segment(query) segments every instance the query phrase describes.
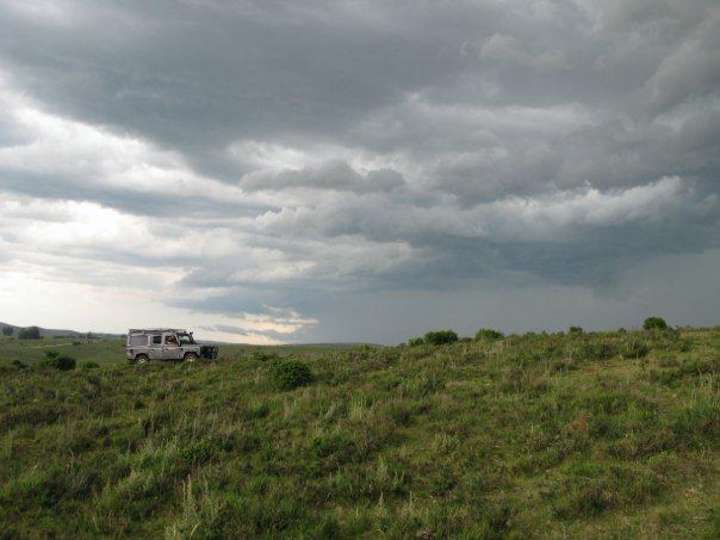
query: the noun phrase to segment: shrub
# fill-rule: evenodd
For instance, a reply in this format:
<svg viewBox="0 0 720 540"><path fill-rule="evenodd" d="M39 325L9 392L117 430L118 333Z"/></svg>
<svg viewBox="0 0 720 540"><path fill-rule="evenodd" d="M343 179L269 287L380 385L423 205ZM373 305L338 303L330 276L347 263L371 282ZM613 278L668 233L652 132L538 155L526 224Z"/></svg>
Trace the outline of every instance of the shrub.
<svg viewBox="0 0 720 540"><path fill-rule="evenodd" d="M458 341L458 335L454 331L450 330L442 330L438 331L432 331L425 334L424 339L425 343L432 345L439 345L453 343Z"/></svg>
<svg viewBox="0 0 720 540"><path fill-rule="evenodd" d="M584 360L606 360L611 358L617 354L617 349L612 343L604 341L597 342L590 342L582 343L577 352L579 359Z"/></svg>
<svg viewBox="0 0 720 540"><path fill-rule="evenodd" d="M73 370L76 366L76 360L73 358L65 356L60 356L56 353L52 354L48 352L45 359L38 363L38 366L44 368L52 368L64 371Z"/></svg>
<svg viewBox="0 0 720 540"><path fill-rule="evenodd" d="M270 352L261 351L255 350L250 355L252 360L255 361L265 362L267 361L276 360L279 358L277 354Z"/></svg>
<svg viewBox="0 0 720 540"><path fill-rule="evenodd" d="M45 358L49 360L53 360L57 358L59 355L60 354L56 351L46 351L45 354Z"/></svg>
<svg viewBox="0 0 720 540"><path fill-rule="evenodd" d="M18 333L18 339L25 340L33 340L40 339L41 337L39 328L36 326L32 326L30 327L21 329Z"/></svg>
<svg viewBox="0 0 720 540"><path fill-rule="evenodd" d="M99 364L93 361L87 361L89 362L85 362L81 365L82 369L96 369L100 367Z"/></svg>
<svg viewBox="0 0 720 540"><path fill-rule="evenodd" d="M650 349L646 343L636 340L630 340L624 344L622 353L624 357L632 359L637 359L644 358L649 353Z"/></svg>
<svg viewBox="0 0 720 540"><path fill-rule="evenodd" d="M655 316L647 318L644 322L643 327L646 330L667 330L668 326L665 320L660 317Z"/></svg>
<svg viewBox="0 0 720 540"><path fill-rule="evenodd" d="M476 340L492 341L500 339L504 337L503 333L493 329L479 329L475 336Z"/></svg>
<svg viewBox="0 0 720 540"><path fill-rule="evenodd" d="M67 371L75 369L77 363L75 359L71 357L65 356L59 356L54 359L54 363L53 367L59 370L63 371Z"/></svg>
<svg viewBox="0 0 720 540"><path fill-rule="evenodd" d="M578 326L571 326L569 329L569 333L572 334L583 334L584 332L583 328Z"/></svg>
<svg viewBox="0 0 720 540"><path fill-rule="evenodd" d="M273 363L271 367L271 378L275 387L281 390L291 390L311 383L314 377L309 367L302 362L295 360L278 360Z"/></svg>
<svg viewBox="0 0 720 540"><path fill-rule="evenodd" d="M408 344L410 347L414 347L423 345L425 342L423 337L413 337L408 340Z"/></svg>
<svg viewBox="0 0 720 540"><path fill-rule="evenodd" d="M4 326L2 329L2 335L9 337L13 335L14 334L14 330L12 327L8 326Z"/></svg>

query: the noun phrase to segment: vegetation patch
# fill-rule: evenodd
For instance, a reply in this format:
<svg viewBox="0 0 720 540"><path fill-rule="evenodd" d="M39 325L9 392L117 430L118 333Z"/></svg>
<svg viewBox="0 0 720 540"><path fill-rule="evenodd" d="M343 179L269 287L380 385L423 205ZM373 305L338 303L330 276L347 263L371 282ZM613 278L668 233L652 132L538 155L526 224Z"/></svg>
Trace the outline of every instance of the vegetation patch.
<svg viewBox="0 0 720 540"><path fill-rule="evenodd" d="M119 538L599 538L717 538L720 527L718 479L720 472L720 329L666 329L617 332L532 333L500 337L483 333L477 339L392 347L353 346L271 347L224 346L217 362L192 365L152 362L141 370L125 364L120 339L72 343L73 338L44 341L0 339L0 527L5 538ZM64 371L52 367L62 356L76 359L81 369Z"/></svg>
<svg viewBox="0 0 720 540"><path fill-rule="evenodd" d="M481 329L476 332L475 339L478 340L493 341L501 339L505 336L503 333L493 329Z"/></svg>
<svg viewBox="0 0 720 540"><path fill-rule="evenodd" d="M307 364L297 360L276 360L272 365L270 371L272 383L278 390L291 390L312 383L314 379L311 369Z"/></svg>
<svg viewBox="0 0 720 540"><path fill-rule="evenodd" d="M424 343L431 345L441 345L453 343L458 341L458 335L454 331L450 330L440 330L436 331L432 331L425 334L424 339Z"/></svg>
<svg viewBox="0 0 720 540"><path fill-rule="evenodd" d="M668 325L664 319L660 317L654 316L655 317L650 317L645 320L643 326L644 330L664 330L668 329Z"/></svg>

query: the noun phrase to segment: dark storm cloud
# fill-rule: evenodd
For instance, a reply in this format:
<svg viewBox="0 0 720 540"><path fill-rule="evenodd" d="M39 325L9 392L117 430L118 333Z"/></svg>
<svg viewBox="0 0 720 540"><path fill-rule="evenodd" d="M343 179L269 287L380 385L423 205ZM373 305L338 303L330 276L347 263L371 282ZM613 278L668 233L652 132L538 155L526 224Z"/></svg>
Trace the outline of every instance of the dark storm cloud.
<svg viewBox="0 0 720 540"><path fill-rule="evenodd" d="M329 162L318 168L267 174L249 175L240 183L240 187L248 191L280 191L293 188L311 188L344 191L350 191L358 193L377 192L387 192L404 186L404 180L398 172L388 169L382 169L370 171L365 175L359 174L344 162Z"/></svg>
<svg viewBox="0 0 720 540"><path fill-rule="evenodd" d="M195 218L210 219L225 215L240 216L254 216L276 208L270 205L247 204L219 201L196 196L184 196L182 192L172 191L150 193L132 190L118 186L106 186L90 183L77 182L77 178L70 178L55 174L41 174L4 170L0 165L0 188L8 192L40 199L59 200L90 201L128 213L143 216L158 216L168 218L176 218L191 215Z"/></svg>
<svg viewBox="0 0 720 540"><path fill-rule="evenodd" d="M610 296L629 270L663 257L700 257L720 244L720 10L713 0L685 3L649 0L594 2L589 0L433 1L180 1L101 3L37 0L0 5L0 104L15 114L0 118L0 193L44 201L88 201L154 225L126 224L150 246L195 233L197 249L153 254L89 243L66 251L82 257L131 266L175 268L179 286L206 294L167 302L207 313L267 313L276 307L297 309L321 321L302 338L333 339L351 312L337 302L372 311L372 301L386 310L367 318L365 340L385 333L393 299L416 313L406 332L433 319L433 305L450 306L467 287L528 287L544 298L556 287L576 299L566 313L592 311L593 294L577 293L578 287ZM18 226L0 233L0 241L19 243L23 231ZM595 299L605 320L620 305ZM517 311L531 297L513 295ZM414 300L405 295L421 290L433 291ZM61 127L49 124L52 117L65 119ZM472 311L467 302L460 302L463 316Z"/></svg>

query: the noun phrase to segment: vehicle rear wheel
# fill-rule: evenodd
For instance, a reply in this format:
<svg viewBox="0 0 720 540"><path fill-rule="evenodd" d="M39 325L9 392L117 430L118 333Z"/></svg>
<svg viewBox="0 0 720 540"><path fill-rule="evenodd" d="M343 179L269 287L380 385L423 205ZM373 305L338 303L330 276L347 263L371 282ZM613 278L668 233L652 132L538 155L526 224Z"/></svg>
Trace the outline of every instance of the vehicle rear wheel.
<svg viewBox="0 0 720 540"><path fill-rule="evenodd" d="M194 353L186 353L184 356L184 361L187 362L194 362L198 360L198 355Z"/></svg>
<svg viewBox="0 0 720 540"><path fill-rule="evenodd" d="M140 354L135 357L135 361L136 365L142 365L147 364L149 360L148 356L144 354Z"/></svg>

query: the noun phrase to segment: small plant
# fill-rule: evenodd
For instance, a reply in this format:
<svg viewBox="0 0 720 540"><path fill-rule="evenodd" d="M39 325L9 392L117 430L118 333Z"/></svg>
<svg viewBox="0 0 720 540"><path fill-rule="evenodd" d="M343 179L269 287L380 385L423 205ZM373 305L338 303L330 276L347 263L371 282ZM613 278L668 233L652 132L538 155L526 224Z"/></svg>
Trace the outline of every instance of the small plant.
<svg viewBox="0 0 720 540"><path fill-rule="evenodd" d="M82 369L96 369L100 367L99 364L93 361L87 361L89 362L84 362L81 366Z"/></svg>
<svg viewBox="0 0 720 540"><path fill-rule="evenodd" d="M53 360L55 360L60 354L56 351L46 351L45 354L45 358L52 361Z"/></svg>
<svg viewBox="0 0 720 540"><path fill-rule="evenodd" d="M493 341L501 339L505 336L503 333L493 329L479 329L475 336L475 340L482 341Z"/></svg>
<svg viewBox="0 0 720 540"><path fill-rule="evenodd" d="M644 330L667 330L668 326L665 320L660 317L654 316L646 319L643 325Z"/></svg>
<svg viewBox="0 0 720 540"><path fill-rule="evenodd" d="M583 334L584 332L583 328L578 326L570 326L569 330L569 334L573 334L577 335L579 334Z"/></svg>
<svg viewBox="0 0 720 540"><path fill-rule="evenodd" d="M425 334L424 338L424 342L431 345L437 345L448 344L453 343L458 341L458 335L454 331L450 330L441 330L439 331L432 331Z"/></svg>
<svg viewBox="0 0 720 540"><path fill-rule="evenodd" d="M425 341L423 337L413 337L408 340L408 345L411 347L415 347L423 345Z"/></svg>
<svg viewBox="0 0 720 540"><path fill-rule="evenodd" d="M280 390L290 390L310 384L314 378L309 366L302 362L295 360L276 360L271 367L271 378L274 386Z"/></svg>

